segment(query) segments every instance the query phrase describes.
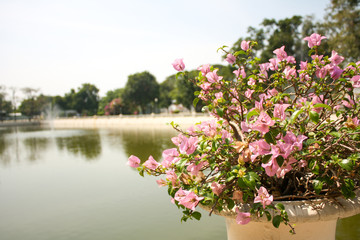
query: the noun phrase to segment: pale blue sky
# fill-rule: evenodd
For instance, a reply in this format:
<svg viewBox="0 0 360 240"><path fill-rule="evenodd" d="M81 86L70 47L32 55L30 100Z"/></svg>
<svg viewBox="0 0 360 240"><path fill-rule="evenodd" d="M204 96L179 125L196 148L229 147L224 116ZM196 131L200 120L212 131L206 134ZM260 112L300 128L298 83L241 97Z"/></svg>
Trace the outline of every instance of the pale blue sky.
<svg viewBox="0 0 360 240"><path fill-rule="evenodd" d="M39 88L41 93L48 95L62 95L86 82L96 85L100 90L100 94L104 95L107 91L125 86L128 75L147 70L153 74L160 84L168 76L175 73L171 65L174 59L183 57L187 69L193 69L204 63L222 63L220 54L215 51L222 45L230 46L239 38L246 35L246 31L249 26L258 27L264 18L280 19L297 15L314 15L320 20L331 0L255 0L251 1L245 0L125 0L0 0L0 85L21 88L26 87Z"/></svg>

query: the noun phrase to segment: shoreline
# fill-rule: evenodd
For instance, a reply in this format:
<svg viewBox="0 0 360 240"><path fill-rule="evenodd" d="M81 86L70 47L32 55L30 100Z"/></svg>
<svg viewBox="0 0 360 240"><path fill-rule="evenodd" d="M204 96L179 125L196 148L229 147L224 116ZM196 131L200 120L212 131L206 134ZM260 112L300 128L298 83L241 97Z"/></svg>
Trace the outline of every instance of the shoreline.
<svg viewBox="0 0 360 240"><path fill-rule="evenodd" d="M41 122L43 126L44 125L50 126L54 128L123 128L142 129L167 128L172 129L171 122L178 124L180 128L187 128L201 121L204 121L214 119L213 117L207 114L200 114L178 115L154 115L140 115L136 116L132 115L123 116L100 116L86 117L64 118L59 118L52 120L45 120Z"/></svg>

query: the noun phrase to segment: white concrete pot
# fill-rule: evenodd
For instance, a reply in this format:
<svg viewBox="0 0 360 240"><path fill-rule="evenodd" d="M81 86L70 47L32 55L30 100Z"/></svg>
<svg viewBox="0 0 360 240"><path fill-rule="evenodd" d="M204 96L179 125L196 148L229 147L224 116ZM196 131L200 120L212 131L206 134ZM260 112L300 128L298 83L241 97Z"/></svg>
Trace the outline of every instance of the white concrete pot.
<svg viewBox="0 0 360 240"><path fill-rule="evenodd" d="M357 191L354 199L335 198L336 200L323 199L321 200L294 201L282 201L288 214L290 222L295 229L296 234L293 235L289 233L290 228L282 223L279 228L273 227L272 222L267 221L265 217L259 218L253 217L250 223L243 225L237 224L235 220L237 214L234 209L220 212L213 211L216 214L226 218L227 236L228 240L301 240L335 240L336 223L338 219L352 216L360 213L360 191ZM248 212L251 205L244 204L241 208L241 211ZM200 206L205 210L209 211L211 207L205 206Z"/></svg>

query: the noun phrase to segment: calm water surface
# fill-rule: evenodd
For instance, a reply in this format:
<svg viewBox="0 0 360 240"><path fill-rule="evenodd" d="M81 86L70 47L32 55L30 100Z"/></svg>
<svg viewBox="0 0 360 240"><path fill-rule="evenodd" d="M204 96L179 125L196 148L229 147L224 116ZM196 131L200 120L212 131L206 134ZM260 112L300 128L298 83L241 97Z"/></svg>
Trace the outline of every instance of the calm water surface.
<svg viewBox="0 0 360 240"><path fill-rule="evenodd" d="M110 240L122 239L127 240L169 240L185 239L192 240L226 240L225 224L222 218L217 216L208 217L205 211L201 221L180 222L181 215L179 210L172 204L165 188L159 188L152 177L141 178L137 172L126 165L128 156L134 154L145 160L151 155L160 160L162 151L173 146L170 139L176 133L168 130L74 130L51 130L43 128L0 128L0 240L60 240L64 239L85 240L99 239ZM338 222L337 240L360 239L360 215Z"/></svg>

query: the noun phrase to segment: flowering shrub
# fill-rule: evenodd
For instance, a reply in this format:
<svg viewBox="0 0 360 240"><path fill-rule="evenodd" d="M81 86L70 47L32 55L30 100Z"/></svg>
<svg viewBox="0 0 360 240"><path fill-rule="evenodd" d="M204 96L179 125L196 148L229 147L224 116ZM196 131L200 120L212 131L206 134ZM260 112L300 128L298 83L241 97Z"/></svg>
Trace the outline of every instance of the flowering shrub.
<svg viewBox="0 0 360 240"><path fill-rule="evenodd" d="M161 164L151 157L143 163L134 155L129 158L129 165L136 168L143 177L144 173L156 176L164 176L156 181L161 186L167 186L173 203L183 210L183 220L190 218L200 219L201 214L194 209L199 204L207 206L210 212L233 208L237 213L236 221L240 224L246 224L254 217L266 216L276 228L282 222L291 227L282 200L298 200L320 198L331 198L340 196L351 198L355 196L354 191L359 187L360 153L360 122L359 113L360 107L359 96L354 95L354 89L360 87L360 62L350 63L345 67L341 67L344 59L333 50L331 56L318 55L318 47L325 37L315 33L303 40L308 41L310 61L297 64L293 56L288 56L284 46L274 50L275 57L262 64L251 52L256 42L244 40L241 44L242 51L231 53L221 48L227 55L225 60L235 68L233 80L229 81L218 75L217 70L207 64L200 67L198 77L192 81L202 89L196 95L207 104L206 108L215 118L211 121L203 121L183 132L175 123L173 127L179 131L179 135L171 139L176 147L164 151ZM183 59L178 59L172 64L180 74L185 76ZM243 212L237 207L249 202L252 209L248 212Z"/></svg>

